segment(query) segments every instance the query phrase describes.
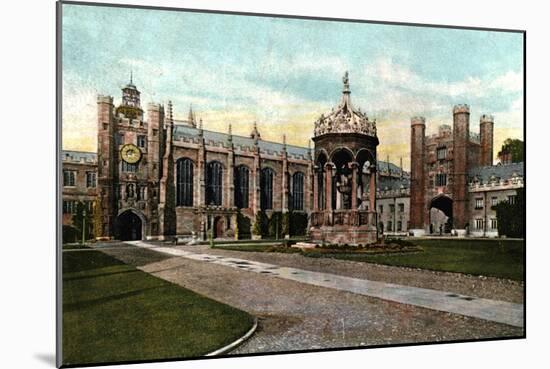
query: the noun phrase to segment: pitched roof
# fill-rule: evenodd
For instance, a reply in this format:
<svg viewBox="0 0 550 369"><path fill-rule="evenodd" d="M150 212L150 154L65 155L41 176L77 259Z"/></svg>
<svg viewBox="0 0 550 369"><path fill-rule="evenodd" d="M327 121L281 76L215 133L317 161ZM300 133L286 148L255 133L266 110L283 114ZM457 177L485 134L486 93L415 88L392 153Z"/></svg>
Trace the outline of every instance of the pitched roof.
<svg viewBox="0 0 550 369"><path fill-rule="evenodd" d="M79 162L81 162L93 164L97 163L97 154L94 152L73 151L69 150L62 150L62 161Z"/></svg>
<svg viewBox="0 0 550 369"><path fill-rule="evenodd" d="M524 162L518 162L520 163L503 164L488 166L478 167L470 169L468 173L470 182L476 178L482 183L488 183L493 176L501 180L506 180L510 179L514 176L524 176Z"/></svg>
<svg viewBox="0 0 550 369"><path fill-rule="evenodd" d="M175 125L174 130L174 140L178 140L184 137L191 138L195 138L199 136L199 129L186 125ZM259 139L258 144L261 153L275 155L281 155L283 150L283 144ZM204 139L207 144L212 143L215 145L220 144L227 144L229 136L227 133L215 132L216 131L203 130ZM309 148L297 146L287 144L286 147L288 155L298 159L308 159ZM235 147L239 147L243 149L247 147L251 149L254 147L254 139L248 137L236 135L232 135L232 141Z"/></svg>

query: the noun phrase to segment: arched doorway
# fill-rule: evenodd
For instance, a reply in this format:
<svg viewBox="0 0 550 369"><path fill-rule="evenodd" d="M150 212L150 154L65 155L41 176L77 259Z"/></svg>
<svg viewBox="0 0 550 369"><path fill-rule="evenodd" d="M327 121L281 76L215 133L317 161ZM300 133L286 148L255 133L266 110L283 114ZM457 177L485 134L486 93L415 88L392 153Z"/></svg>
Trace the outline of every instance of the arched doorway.
<svg viewBox="0 0 550 369"><path fill-rule="evenodd" d="M224 236L225 227L225 223L224 218L225 217L219 216L214 219L213 228L213 238L219 238Z"/></svg>
<svg viewBox="0 0 550 369"><path fill-rule="evenodd" d="M453 202L451 198L445 195L440 195L431 200L430 206L430 233L435 234L439 234L450 233L453 225Z"/></svg>
<svg viewBox="0 0 550 369"><path fill-rule="evenodd" d="M120 214L117 218L116 224L117 228L117 239L124 241L129 240L142 240L142 226L143 226L141 218L132 211L128 210Z"/></svg>

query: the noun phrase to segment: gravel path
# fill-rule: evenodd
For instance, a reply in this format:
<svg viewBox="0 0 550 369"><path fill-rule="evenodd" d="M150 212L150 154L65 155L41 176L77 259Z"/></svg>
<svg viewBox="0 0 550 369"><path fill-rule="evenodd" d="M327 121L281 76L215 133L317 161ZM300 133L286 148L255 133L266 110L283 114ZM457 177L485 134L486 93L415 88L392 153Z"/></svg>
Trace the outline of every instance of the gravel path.
<svg viewBox="0 0 550 369"><path fill-rule="evenodd" d="M128 263L139 261L140 268L157 276L251 313L259 318L259 329L251 339L232 353L250 353L389 344L519 336L523 335L523 329L477 319L385 301L352 293L314 286L275 277L178 257L170 257L160 260L151 253L152 263L144 264L147 255L136 247L104 251ZM451 273L437 273L338 260L304 258L294 254L250 253L222 250L213 250L203 246L179 246L189 251L229 256L312 270L338 274L379 280L431 288L445 286L444 290L490 298L513 301L521 296L517 291L509 293L504 291L515 288L522 290L521 285L512 282L463 276ZM409 278L394 275L398 272L406 274Z"/></svg>
<svg viewBox="0 0 550 369"><path fill-rule="evenodd" d="M204 245L198 246L179 246L177 247L187 251L232 257L321 272L331 273L339 275L405 285L453 292L466 295L518 303L524 303L524 286L522 282L481 276L472 276L456 273L432 271L412 268L398 267L360 262L325 258L315 258L305 257L299 254L293 254L257 252L243 252L219 249L212 249Z"/></svg>

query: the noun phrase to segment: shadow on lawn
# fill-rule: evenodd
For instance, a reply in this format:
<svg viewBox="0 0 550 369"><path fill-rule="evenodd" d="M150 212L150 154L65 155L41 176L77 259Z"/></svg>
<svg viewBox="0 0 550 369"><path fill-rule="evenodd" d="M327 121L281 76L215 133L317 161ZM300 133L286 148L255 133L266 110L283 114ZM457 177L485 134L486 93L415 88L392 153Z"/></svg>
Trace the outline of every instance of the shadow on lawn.
<svg viewBox="0 0 550 369"><path fill-rule="evenodd" d="M104 304L110 302L130 297L139 295L145 291L154 290L159 290L169 288L169 285L161 285L130 291L115 295L111 295L89 300L80 301L73 303L66 303L63 308L65 312L77 311L80 309L87 308Z"/></svg>

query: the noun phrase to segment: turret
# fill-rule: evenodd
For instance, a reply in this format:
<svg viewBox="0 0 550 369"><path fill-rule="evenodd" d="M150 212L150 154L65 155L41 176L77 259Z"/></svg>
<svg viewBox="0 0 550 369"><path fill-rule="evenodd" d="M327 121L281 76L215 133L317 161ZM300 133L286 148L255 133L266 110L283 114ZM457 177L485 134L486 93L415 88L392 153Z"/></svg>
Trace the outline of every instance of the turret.
<svg viewBox="0 0 550 369"><path fill-rule="evenodd" d="M480 166L489 166L493 164L493 140L494 118L492 115L487 115L485 114L480 117L480 139L481 149Z"/></svg>
<svg viewBox="0 0 550 369"><path fill-rule="evenodd" d="M415 233L415 235L422 235L424 232L424 198L425 180L424 173L425 151L425 132L426 126L424 117L413 117L411 120L411 189L410 212L410 227Z"/></svg>
<svg viewBox="0 0 550 369"><path fill-rule="evenodd" d="M113 97L100 95L97 97L98 121L98 146L97 150L98 160L98 190L103 217L101 236L110 237L114 236L113 224L114 220L113 216L116 208L116 201L114 184L115 170L118 156L115 155L116 152L114 136L116 133L116 128L113 119L114 108L113 103Z"/></svg>

